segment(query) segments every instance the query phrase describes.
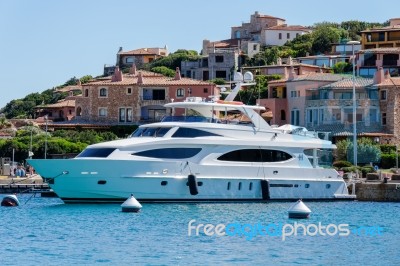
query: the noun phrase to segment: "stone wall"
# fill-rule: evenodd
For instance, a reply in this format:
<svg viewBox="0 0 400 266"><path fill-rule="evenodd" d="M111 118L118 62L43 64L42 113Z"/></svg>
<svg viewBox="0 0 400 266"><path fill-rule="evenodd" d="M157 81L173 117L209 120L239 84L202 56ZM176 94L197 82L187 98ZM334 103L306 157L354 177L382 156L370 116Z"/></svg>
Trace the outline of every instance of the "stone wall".
<svg viewBox="0 0 400 266"><path fill-rule="evenodd" d="M357 200L364 201L373 201L400 202L400 183L356 183L356 192Z"/></svg>

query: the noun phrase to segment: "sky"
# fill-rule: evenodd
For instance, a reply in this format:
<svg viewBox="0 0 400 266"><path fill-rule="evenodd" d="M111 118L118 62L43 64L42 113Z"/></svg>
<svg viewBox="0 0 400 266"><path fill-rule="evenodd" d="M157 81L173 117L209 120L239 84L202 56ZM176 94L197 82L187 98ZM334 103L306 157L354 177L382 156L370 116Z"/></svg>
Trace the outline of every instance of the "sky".
<svg viewBox="0 0 400 266"><path fill-rule="evenodd" d="M195 50L200 52L203 39L214 41L230 38L231 27L250 21L250 15L257 11L261 14L274 16L286 19L287 24L309 26L321 21L340 22L350 20L356 20L372 22L383 22L391 18L400 17L398 10L398 0L372 1L360 1L338 0L329 2L318 0L309 0L299 1L295 0L279 1L257 0L205 0L201 1L185 0L149 0L145 1L125 0L113 1L109 0L0 0L0 108L5 106L10 100L23 98L30 93L40 92L63 84L73 77L79 78L86 75L98 76L103 73L104 64L114 65L119 47L123 47L125 51L149 47L162 47L166 45L171 53L179 49Z"/></svg>

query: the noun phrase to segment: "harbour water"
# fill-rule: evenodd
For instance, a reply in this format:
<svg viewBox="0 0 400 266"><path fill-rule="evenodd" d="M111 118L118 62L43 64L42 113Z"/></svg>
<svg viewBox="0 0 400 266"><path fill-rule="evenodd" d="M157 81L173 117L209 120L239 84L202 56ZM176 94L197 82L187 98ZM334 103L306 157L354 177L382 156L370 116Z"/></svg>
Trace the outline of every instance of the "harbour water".
<svg viewBox="0 0 400 266"><path fill-rule="evenodd" d="M298 220L288 219L287 210L294 203L286 202L257 203L163 204L144 204L140 213L123 213L119 204L101 205L66 205L56 198L46 198L34 197L29 200L30 194L18 196L22 205L18 207L0 207L1 224L0 229L1 242L0 255L1 265L88 265L92 264L113 265L213 265L217 264L228 265L385 265L400 265L400 257L398 251L400 240L400 203L355 202L305 202L312 211L310 218L306 220ZM330 224L330 234L310 236L301 234L288 236L283 239L278 229L284 224L287 233L296 222L307 226L311 224L326 226ZM223 236L207 235L199 224L223 224L231 229L230 233ZM334 227L346 223L349 229L349 235L341 237ZM279 234L271 234L255 230L256 234L250 234L251 230L261 225ZM236 230L241 225L245 230L241 236ZM188 227L191 220L196 220L191 222L192 230Z"/></svg>

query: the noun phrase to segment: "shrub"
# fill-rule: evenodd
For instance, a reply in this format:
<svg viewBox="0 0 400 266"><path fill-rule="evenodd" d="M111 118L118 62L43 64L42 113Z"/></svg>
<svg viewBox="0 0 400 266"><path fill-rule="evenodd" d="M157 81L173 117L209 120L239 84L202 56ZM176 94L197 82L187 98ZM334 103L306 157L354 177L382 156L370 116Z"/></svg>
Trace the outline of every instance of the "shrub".
<svg viewBox="0 0 400 266"><path fill-rule="evenodd" d="M390 154L391 153L395 153L396 149L396 146L395 145L385 144L381 144L383 145L379 145L381 152L384 153Z"/></svg>
<svg viewBox="0 0 400 266"><path fill-rule="evenodd" d="M363 166L365 167L361 167L361 170L363 177L367 177L365 176L370 173L374 173L375 171L373 167L371 166Z"/></svg>
<svg viewBox="0 0 400 266"><path fill-rule="evenodd" d="M381 168L388 169L394 167L396 164L396 154L388 154L386 153L381 155Z"/></svg>
<svg viewBox="0 0 400 266"><path fill-rule="evenodd" d="M350 167L353 165L350 162L341 160L339 161L337 161L333 162L333 166L337 168Z"/></svg>

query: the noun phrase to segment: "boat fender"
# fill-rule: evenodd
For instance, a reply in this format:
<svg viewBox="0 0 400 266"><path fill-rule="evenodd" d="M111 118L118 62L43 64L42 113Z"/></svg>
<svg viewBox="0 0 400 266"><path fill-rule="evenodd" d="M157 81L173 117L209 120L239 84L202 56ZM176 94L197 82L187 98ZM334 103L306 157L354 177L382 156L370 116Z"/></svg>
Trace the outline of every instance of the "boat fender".
<svg viewBox="0 0 400 266"><path fill-rule="evenodd" d="M262 199L264 200L268 200L270 199L269 186L269 181L267 180L260 180L261 185Z"/></svg>
<svg viewBox="0 0 400 266"><path fill-rule="evenodd" d="M197 195L198 193L198 187L197 183L196 176L192 174L189 174L188 177L188 184L191 196L192 195Z"/></svg>
<svg viewBox="0 0 400 266"><path fill-rule="evenodd" d="M1 204L1 206L10 207L16 207L20 205L20 203L18 199L15 195L7 195L2 199Z"/></svg>

